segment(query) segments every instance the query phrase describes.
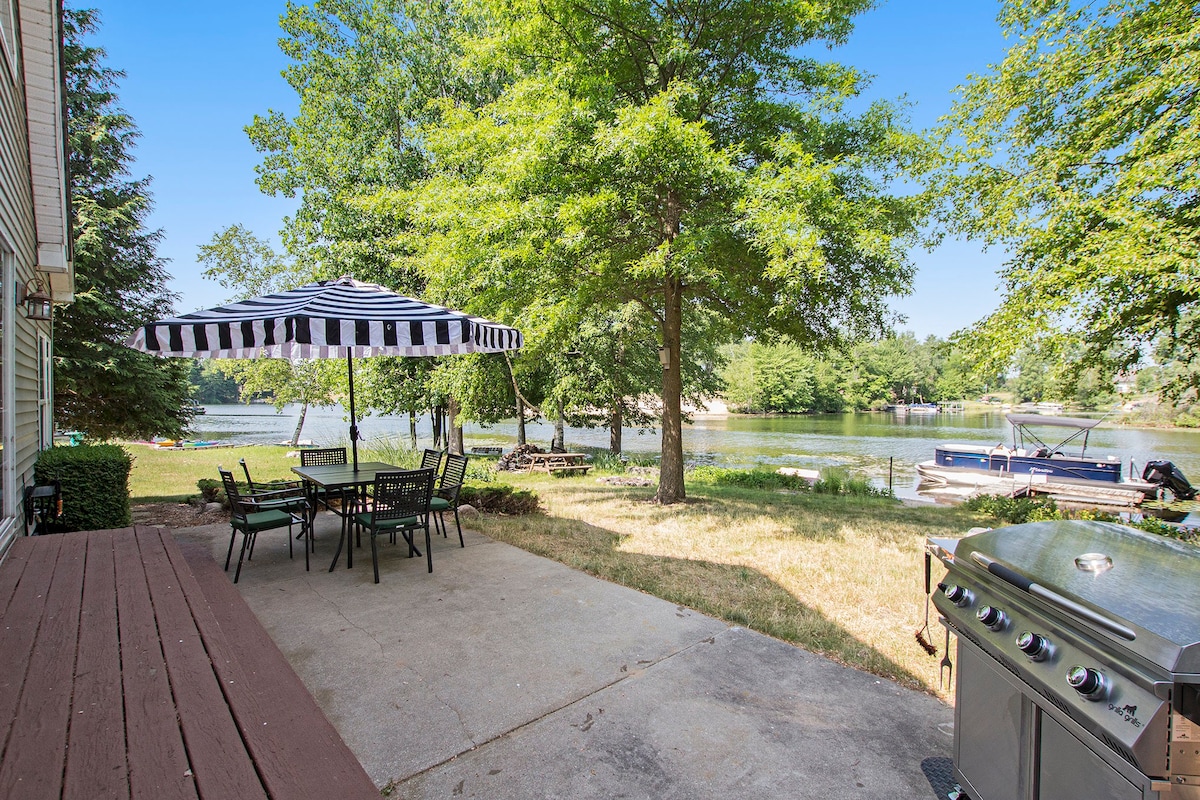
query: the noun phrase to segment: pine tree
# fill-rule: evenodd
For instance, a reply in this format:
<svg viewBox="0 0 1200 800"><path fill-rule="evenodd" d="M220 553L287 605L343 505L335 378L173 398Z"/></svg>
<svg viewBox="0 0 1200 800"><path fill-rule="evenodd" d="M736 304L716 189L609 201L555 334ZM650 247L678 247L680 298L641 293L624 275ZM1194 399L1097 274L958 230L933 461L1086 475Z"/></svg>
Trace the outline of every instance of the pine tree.
<svg viewBox="0 0 1200 800"><path fill-rule="evenodd" d="M168 289L165 261L155 252L163 232L146 230L145 221L151 209L148 178L136 179L130 175L131 149L140 135L132 119L119 107L115 84L124 74L104 64L105 52L83 41L99 28L95 10L64 10L64 69L66 76L67 117L76 290L74 303L56 310L54 334L55 358L55 403L58 427L79 429L96 438L181 436L190 416L184 405L189 393L187 360L156 358L125 347L122 342L134 327L169 313L175 297Z"/></svg>

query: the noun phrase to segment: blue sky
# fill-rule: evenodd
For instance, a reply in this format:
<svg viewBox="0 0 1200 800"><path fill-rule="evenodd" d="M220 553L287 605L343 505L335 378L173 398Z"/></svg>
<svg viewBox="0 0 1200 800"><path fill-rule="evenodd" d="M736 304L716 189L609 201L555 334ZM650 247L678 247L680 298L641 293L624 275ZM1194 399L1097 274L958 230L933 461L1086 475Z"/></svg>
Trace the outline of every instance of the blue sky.
<svg viewBox="0 0 1200 800"><path fill-rule="evenodd" d="M176 309L184 312L222 303L229 295L223 287L202 278L195 252L217 231L236 222L276 241L283 217L295 208L295 201L262 195L254 181L258 156L242 129L256 115L272 109L290 113L296 109L296 97L279 74L288 64L277 45L283 0L212 0L202 3L178 3L159 0L95 0L72 5L97 7L101 13L101 29L91 42L107 50L109 65L127 73L119 88L120 102L142 131L133 174L151 176L155 209L148 223L165 233L158 253L168 259L173 289L182 295ZM1002 59L1005 43L996 23L997 0L881 0L877 9L861 16L850 42L829 55L875 76L869 97L910 101L912 125L920 129L931 125L950 108L954 86ZM944 336L985 316L999 301L996 272L1003 259L1000 251L983 252L971 242L947 241L934 252L913 251L917 272L912 296L895 300L894 307L909 318L905 328L921 336Z"/></svg>

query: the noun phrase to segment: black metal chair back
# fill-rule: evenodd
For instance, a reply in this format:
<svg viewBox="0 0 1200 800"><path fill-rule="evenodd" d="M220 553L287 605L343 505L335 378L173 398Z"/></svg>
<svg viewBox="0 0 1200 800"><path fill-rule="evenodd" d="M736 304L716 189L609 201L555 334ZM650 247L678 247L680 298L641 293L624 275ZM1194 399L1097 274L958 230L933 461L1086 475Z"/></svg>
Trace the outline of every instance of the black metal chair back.
<svg viewBox="0 0 1200 800"><path fill-rule="evenodd" d="M424 516L428 514L434 481L434 472L431 468L411 471L377 474L374 493L373 508L371 513L372 519L376 524L396 519Z"/></svg>
<svg viewBox="0 0 1200 800"><path fill-rule="evenodd" d="M261 482L256 482L252 479L245 458L240 458L239 463L245 476L248 494L253 495L260 491L275 491L300 487L300 482L296 481L280 480Z"/></svg>
<svg viewBox="0 0 1200 800"><path fill-rule="evenodd" d="M448 499L456 499L459 491L465 480L468 459L465 455L447 454L445 467L441 475L437 490L438 496Z"/></svg>
<svg viewBox="0 0 1200 800"><path fill-rule="evenodd" d="M246 517L246 513L241 494L233 475L231 471L226 470L222 467L218 467L219 472L222 480L225 493L231 508L231 514L234 518L245 521Z"/></svg>
<svg viewBox="0 0 1200 800"><path fill-rule="evenodd" d="M441 466L443 455L443 451L438 450L424 449L420 469L432 469L437 473Z"/></svg>
<svg viewBox="0 0 1200 800"><path fill-rule="evenodd" d="M250 490L253 491L254 483L250 475L247 464L244 458L239 459L239 463L242 469L246 479L246 483Z"/></svg>
<svg viewBox="0 0 1200 800"><path fill-rule="evenodd" d="M347 450L343 448L332 448L305 450L300 451L301 467L315 466L344 465L348 463Z"/></svg>
<svg viewBox="0 0 1200 800"><path fill-rule="evenodd" d="M371 512L358 515L357 522L370 528L370 540L375 583L379 583L379 570L377 537L384 531L389 532L394 543L397 533L402 533L409 546L409 556L418 555L413 538L416 530L424 530L428 572L432 573L432 558L429 527L430 505L435 477L432 469L382 473L376 475L374 498Z"/></svg>

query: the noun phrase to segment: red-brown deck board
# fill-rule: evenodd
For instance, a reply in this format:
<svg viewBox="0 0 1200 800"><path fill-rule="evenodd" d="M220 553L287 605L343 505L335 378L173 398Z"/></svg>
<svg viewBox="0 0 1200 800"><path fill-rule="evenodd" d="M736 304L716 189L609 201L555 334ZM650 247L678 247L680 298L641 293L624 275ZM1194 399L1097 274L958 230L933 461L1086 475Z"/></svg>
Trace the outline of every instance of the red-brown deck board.
<svg viewBox="0 0 1200 800"><path fill-rule="evenodd" d="M123 729L124 722L119 641L117 634L116 580L113 534L107 533L90 536L84 578L77 663L85 667L76 672L64 784L64 796L108 798L126 800L130 795L125 738L114 733Z"/></svg>
<svg viewBox="0 0 1200 800"><path fill-rule="evenodd" d="M0 797L41 798L272 798L378 798L377 790L235 589L205 551L184 553L167 530L140 528L38 537L16 541L0 568Z"/></svg>

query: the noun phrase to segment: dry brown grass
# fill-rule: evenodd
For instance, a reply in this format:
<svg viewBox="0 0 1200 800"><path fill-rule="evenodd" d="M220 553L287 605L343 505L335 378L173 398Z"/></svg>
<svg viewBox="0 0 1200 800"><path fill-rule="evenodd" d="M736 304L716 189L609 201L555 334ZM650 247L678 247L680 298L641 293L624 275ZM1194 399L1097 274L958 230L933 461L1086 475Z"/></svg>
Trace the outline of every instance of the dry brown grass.
<svg viewBox="0 0 1200 800"><path fill-rule="evenodd" d="M776 637L909 686L945 695L938 690L938 658L925 653L913 636L924 621L923 550L926 535L957 536L982 520L966 511L944 508L907 508L894 501L689 486L689 503L662 508L651 501L654 490L604 486L587 479L518 478L514 480L539 492L546 513L528 517L486 517L478 524L487 535L624 585ZM945 642L935 621L930 634L940 650Z"/></svg>

